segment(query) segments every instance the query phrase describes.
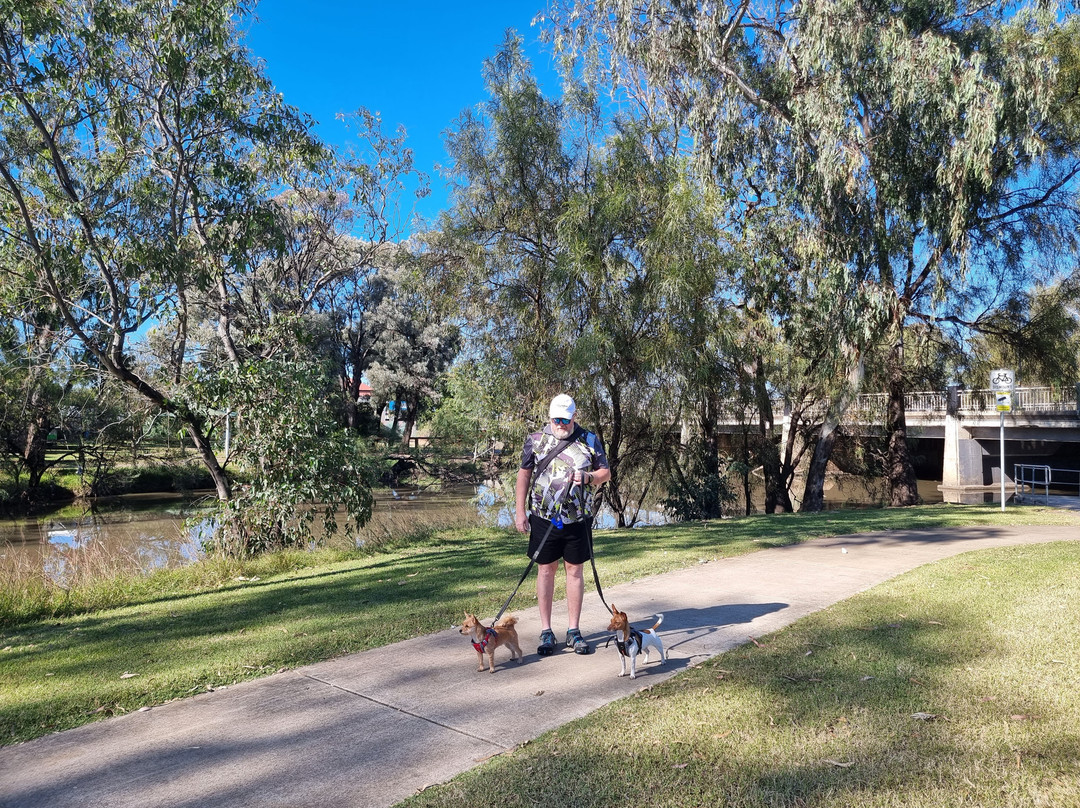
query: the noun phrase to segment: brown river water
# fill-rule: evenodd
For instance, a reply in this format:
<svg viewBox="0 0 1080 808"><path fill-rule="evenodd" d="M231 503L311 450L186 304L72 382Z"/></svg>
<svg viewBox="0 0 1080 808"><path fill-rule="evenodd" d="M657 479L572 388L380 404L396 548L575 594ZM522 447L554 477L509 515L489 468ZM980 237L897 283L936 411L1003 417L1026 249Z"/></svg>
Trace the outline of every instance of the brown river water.
<svg viewBox="0 0 1080 808"><path fill-rule="evenodd" d="M41 576L62 584L84 575L108 574L115 571L143 572L186 565L202 557L201 537L213 527L208 517L200 515L206 500L164 495L136 495L120 497L85 508L70 507L51 515L19 519L0 519L0 581L26 576ZM454 527L492 525L507 527L512 524L512 506L507 501L507 491L488 486L459 485L437 489L403 488L375 491L376 503L371 520L359 534L334 537L329 541L357 545L373 542L420 527ZM832 507L853 506L873 501L873 496L860 481L832 482L826 487L826 503ZM922 481L919 488L925 502L941 501L934 481ZM641 513L647 524L663 524L666 520L662 512L650 511ZM615 527L613 515L600 513L597 528Z"/></svg>

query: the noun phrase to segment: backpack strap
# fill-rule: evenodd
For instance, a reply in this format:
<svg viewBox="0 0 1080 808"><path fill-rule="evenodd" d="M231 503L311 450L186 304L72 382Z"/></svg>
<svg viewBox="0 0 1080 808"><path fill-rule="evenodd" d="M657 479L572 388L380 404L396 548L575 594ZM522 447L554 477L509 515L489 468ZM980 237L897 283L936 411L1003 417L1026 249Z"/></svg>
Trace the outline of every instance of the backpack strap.
<svg viewBox="0 0 1080 808"><path fill-rule="evenodd" d="M575 425L575 429L569 437L557 443L553 449L542 458L537 461L533 469L533 479L538 478L546 469L555 458L570 445L575 442L581 432L583 431L581 425Z"/></svg>

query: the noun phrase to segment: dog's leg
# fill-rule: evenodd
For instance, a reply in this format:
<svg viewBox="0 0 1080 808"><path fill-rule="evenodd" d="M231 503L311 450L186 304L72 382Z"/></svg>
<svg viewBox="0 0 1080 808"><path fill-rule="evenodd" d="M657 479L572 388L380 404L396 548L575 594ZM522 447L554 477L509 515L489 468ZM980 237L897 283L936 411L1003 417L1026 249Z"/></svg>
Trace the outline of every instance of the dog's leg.
<svg viewBox="0 0 1080 808"><path fill-rule="evenodd" d="M494 652L495 650L493 646L488 653L488 659L489 673L494 673Z"/></svg>
<svg viewBox="0 0 1080 808"><path fill-rule="evenodd" d="M626 661L626 656L620 653L620 657L621 669L618 675L620 677L627 676Z"/></svg>
<svg viewBox="0 0 1080 808"><path fill-rule="evenodd" d="M477 654L478 662L477 672L484 672L484 656L482 652L478 651L475 653Z"/></svg>
<svg viewBox="0 0 1080 808"><path fill-rule="evenodd" d="M636 679L636 663L637 653L636 648L632 647L631 646L629 656L630 676L631 680Z"/></svg>

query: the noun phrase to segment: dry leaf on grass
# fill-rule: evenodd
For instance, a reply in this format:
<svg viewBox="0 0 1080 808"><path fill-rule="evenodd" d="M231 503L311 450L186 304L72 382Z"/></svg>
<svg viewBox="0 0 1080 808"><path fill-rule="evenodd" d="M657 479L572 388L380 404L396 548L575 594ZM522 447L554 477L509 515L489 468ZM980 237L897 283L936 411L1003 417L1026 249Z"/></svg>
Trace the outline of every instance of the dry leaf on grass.
<svg viewBox="0 0 1080 808"><path fill-rule="evenodd" d="M924 712L916 712L911 715L911 717L918 720L927 721L933 720L939 717L937 714L935 714Z"/></svg>
<svg viewBox="0 0 1080 808"><path fill-rule="evenodd" d="M849 768L854 765L854 761L848 762L843 762L837 761L830 759L826 759L824 762L830 765L842 768Z"/></svg>

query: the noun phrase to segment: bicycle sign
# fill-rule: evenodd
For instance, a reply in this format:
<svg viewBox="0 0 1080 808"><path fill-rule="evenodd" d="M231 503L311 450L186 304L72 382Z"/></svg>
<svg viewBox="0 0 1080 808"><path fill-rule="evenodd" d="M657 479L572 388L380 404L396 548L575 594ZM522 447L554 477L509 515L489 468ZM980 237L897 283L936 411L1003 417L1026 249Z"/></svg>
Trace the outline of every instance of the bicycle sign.
<svg viewBox="0 0 1080 808"><path fill-rule="evenodd" d="M990 372L990 389L996 392L1007 391L1012 392L1015 388L1015 374L1013 370L1007 369L997 369Z"/></svg>

